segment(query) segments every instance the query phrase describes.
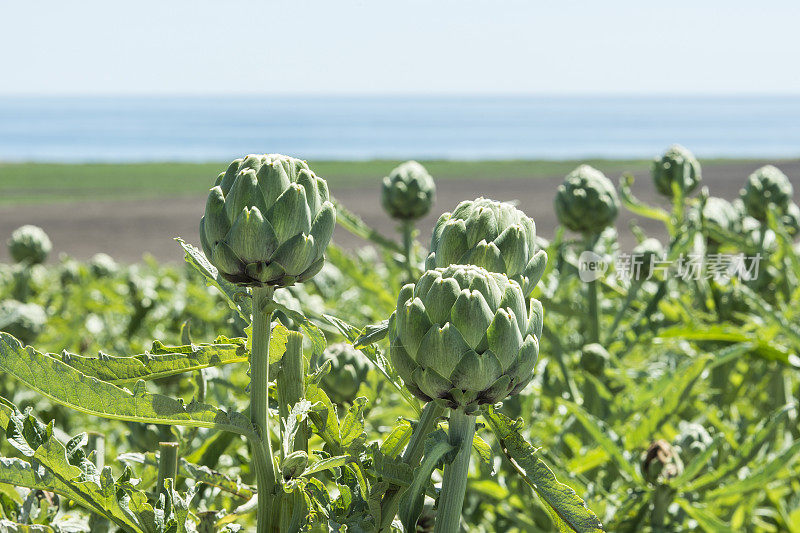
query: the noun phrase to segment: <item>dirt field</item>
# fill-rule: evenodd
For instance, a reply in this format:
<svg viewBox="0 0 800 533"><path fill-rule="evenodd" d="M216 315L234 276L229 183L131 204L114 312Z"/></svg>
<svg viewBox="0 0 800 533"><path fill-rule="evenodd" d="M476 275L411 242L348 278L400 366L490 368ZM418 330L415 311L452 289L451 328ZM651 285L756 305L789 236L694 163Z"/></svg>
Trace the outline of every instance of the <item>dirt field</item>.
<svg viewBox="0 0 800 533"><path fill-rule="evenodd" d="M4 241L16 227L25 223L40 225L50 236L54 245L54 259L62 252L83 260L102 250L122 262L135 262L148 253L161 260L178 261L182 258L181 249L171 238L178 236L198 244L197 227L204 208L205 194L189 197L123 201L60 203L43 205L5 206L0 208L0 240ZM539 233L548 238L552 236L556 223L552 205L555 188L564 176L530 179L508 179L499 176L489 179L437 179L438 193L437 202L432 211L420 224L420 239L426 244L434 222L441 212L453 209L460 200L484 196L500 200L518 200L520 208L535 219ZM386 234L394 234L394 224L382 211L379 202L379 184L377 180L372 187L342 188L332 191L336 197L373 227ZM713 195L731 199L736 197L748 174L765 162L742 163L732 162L703 169L704 184ZM640 172L633 190L641 199L654 203L664 203L656 196L650 177ZM800 198L800 160L781 162L780 167L791 179ZM363 245L362 241L337 227L334 241L349 248ZM634 240L626 225L632 216L623 210L619 223L624 246L632 246ZM660 235L660 226L649 221L639 221L647 233ZM0 246L0 261L8 261L6 246ZM616 181L617 176L608 176Z"/></svg>

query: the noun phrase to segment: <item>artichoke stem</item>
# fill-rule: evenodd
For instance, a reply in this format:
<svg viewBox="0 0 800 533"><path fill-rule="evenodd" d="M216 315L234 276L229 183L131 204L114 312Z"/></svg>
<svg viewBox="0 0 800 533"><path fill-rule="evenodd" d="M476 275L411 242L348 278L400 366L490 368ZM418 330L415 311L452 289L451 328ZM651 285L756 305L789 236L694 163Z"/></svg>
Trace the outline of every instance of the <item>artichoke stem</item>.
<svg viewBox="0 0 800 533"><path fill-rule="evenodd" d="M624 302L617 312L615 316L612 324L606 335L606 345L613 340L613 336L617 329L625 313L630 307L631 304L634 300L642 284L642 280L636 279L631 283Z"/></svg>
<svg viewBox="0 0 800 533"><path fill-rule="evenodd" d="M476 415L467 415L463 409L453 409L450 414L448 435L450 444L454 446L456 454L451 463L445 465L444 469L441 494L439 500L437 515L434 529L434 533L453 533L459 531L469 469L472 444L476 429Z"/></svg>
<svg viewBox="0 0 800 533"><path fill-rule="evenodd" d="M253 333L250 366L251 372L250 397L251 420L257 431L261 441L251 443L255 466L258 490L257 529L258 533L267 533L278 524L273 524L275 498L277 481L271 446L269 419L269 352L271 312L269 305L274 291L273 287L253 288Z"/></svg>
<svg viewBox="0 0 800 533"><path fill-rule="evenodd" d="M170 506L170 497L166 492L165 481L170 478L174 484L177 475L178 457L178 442L161 442L159 445L160 452L159 459L159 466L157 482L157 495L165 495L165 505L164 510L165 516L169 515L171 511Z"/></svg>
<svg viewBox="0 0 800 533"><path fill-rule="evenodd" d="M598 280L593 280L588 282L587 291L588 318L587 337L586 344L595 343L599 343L600 317L598 287ZM586 235L586 251L593 251L599 235Z"/></svg>
<svg viewBox="0 0 800 533"><path fill-rule="evenodd" d="M651 518L651 525L654 532L660 532L665 531L666 520L668 509L674 498L675 492L669 485L663 484L659 484L655 490L653 498L653 508Z"/></svg>
<svg viewBox="0 0 800 533"><path fill-rule="evenodd" d="M277 390L282 430L284 436L286 429L284 424L288 422L288 418L292 407L304 397L304 365L302 349L303 336L301 332L290 331L287 338L286 351L281 360L280 373L277 377ZM281 508L281 524L280 531L290 531L293 518L297 519L297 514L303 511L302 500L296 492L285 496ZM292 451L302 451L307 452L308 442L305 421L298 428L294 438ZM283 460L284 451L281 447L281 459Z"/></svg>
<svg viewBox="0 0 800 533"><path fill-rule="evenodd" d="M403 251L405 262L406 271L410 282L416 281L414 262L415 260L413 250L413 245L414 225L412 221L403 221L401 225L401 229L403 241Z"/></svg>
<svg viewBox="0 0 800 533"><path fill-rule="evenodd" d="M424 443L428 435L435 429L437 421L445 409L437 403L432 401L427 403L423 409L419 420L412 433L411 439L402 456L402 461L413 469L418 466L424 452ZM398 511L402 494L400 485L392 485L384 495L381 505L381 522L379 531L384 531L388 529Z"/></svg>

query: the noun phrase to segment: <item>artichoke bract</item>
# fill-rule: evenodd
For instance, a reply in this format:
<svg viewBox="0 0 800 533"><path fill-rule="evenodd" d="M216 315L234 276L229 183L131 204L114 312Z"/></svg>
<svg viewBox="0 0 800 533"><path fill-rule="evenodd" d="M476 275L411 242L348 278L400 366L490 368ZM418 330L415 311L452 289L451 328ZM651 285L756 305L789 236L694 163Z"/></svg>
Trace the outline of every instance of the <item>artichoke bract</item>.
<svg viewBox="0 0 800 533"><path fill-rule="evenodd" d="M438 220L432 235L429 255L424 266L429 270L446 267L453 264L470 264L482 267L491 272L501 273L519 283L525 296L529 295L544 273L547 257L545 250L539 250L536 244L535 222L520 210L509 204L483 198L461 202L452 213L444 213Z"/></svg>
<svg viewBox="0 0 800 533"><path fill-rule="evenodd" d="M787 208L780 220L789 235L795 237L800 231L800 207L796 204L792 202Z"/></svg>
<svg viewBox="0 0 800 533"><path fill-rule="evenodd" d="M52 244L48 236L40 227L32 225L25 225L15 229L8 241L8 246L9 252L14 261L19 263L38 264L43 263L47 258L52 249Z"/></svg>
<svg viewBox="0 0 800 533"><path fill-rule="evenodd" d="M659 159L658 157L651 163L651 173L657 191L664 196L673 197L673 183L677 184L685 196L696 189L702 178L700 164L693 154L687 149L680 145L672 145Z"/></svg>
<svg viewBox="0 0 800 533"><path fill-rule="evenodd" d="M766 220L767 209L775 209L778 215L784 214L790 206L793 193L793 188L789 180L783 172L773 165L767 165L758 169L749 176L745 187L741 190L740 195L747 214L760 221Z"/></svg>
<svg viewBox="0 0 800 533"><path fill-rule="evenodd" d="M452 265L448 267L429 270L414 284L408 284L401 289L396 309L389 320L390 356L393 364L410 391L424 401L435 400L453 409L462 408L468 413L481 404L493 404L521 391L532 378L539 351L539 344L543 323L543 308L537 300L531 298L530 309L526 308L526 299L519 284L505 276L474 265Z"/></svg>
<svg viewBox="0 0 800 533"><path fill-rule="evenodd" d="M284 287L309 279L321 269L324 263L323 254L332 236L336 217L335 209L330 200L326 182L314 174L305 161L277 154L253 155L233 161L225 172L220 174L209 194L204 215L200 224L202 250L227 281L247 286L260 287L266 286Z"/></svg>
<svg viewBox="0 0 800 533"><path fill-rule="evenodd" d="M317 360L317 366L320 367L330 360L331 366L330 372L324 376L321 383L325 391L333 402L340 404L351 402L355 399L361 384L366 378L369 371L369 362L360 352L347 343L336 343L327 347Z"/></svg>
<svg viewBox="0 0 800 533"><path fill-rule="evenodd" d="M422 165L415 161L408 161L398 166L390 172L388 176L384 177L382 183L381 202L383 207L392 218L403 220L416 220L426 215L430 210L435 200L436 187L432 177Z"/></svg>
<svg viewBox="0 0 800 533"><path fill-rule="evenodd" d="M594 235L601 233L606 227L612 225L618 214L620 203L619 198L612 182L600 171L588 165L581 165L566 176L563 183L558 187L554 203L556 214L560 223L569 229L583 234Z"/></svg>

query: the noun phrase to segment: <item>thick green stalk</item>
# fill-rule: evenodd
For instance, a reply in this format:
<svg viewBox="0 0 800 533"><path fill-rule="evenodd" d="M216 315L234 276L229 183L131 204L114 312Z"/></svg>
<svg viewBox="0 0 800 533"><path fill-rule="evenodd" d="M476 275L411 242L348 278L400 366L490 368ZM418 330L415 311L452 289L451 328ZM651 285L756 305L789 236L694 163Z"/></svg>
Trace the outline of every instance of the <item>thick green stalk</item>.
<svg viewBox="0 0 800 533"><path fill-rule="evenodd" d="M93 462L99 473L104 468L105 452L105 439L104 434L97 432L88 432L87 453L89 454L94 453Z"/></svg>
<svg viewBox="0 0 800 533"><path fill-rule="evenodd" d="M450 444L455 447L456 454L451 463L445 465L444 469L441 494L439 498L438 510L434 529L434 533L454 533L460 531L460 523L465 495L471 454L472 444L476 429L476 415L468 415L461 409L453 409L450 415L448 436Z"/></svg>
<svg viewBox="0 0 800 533"><path fill-rule="evenodd" d="M612 324L606 334L606 345L608 345L613 339L614 334L622 319L625 313L629 308L631 304L634 300L642 284L642 280L633 280L626 295L623 305L620 307L615 316Z"/></svg>
<svg viewBox="0 0 800 533"><path fill-rule="evenodd" d="M283 426L289 415L291 408L297 403L304 398L305 381L304 376L304 362L302 350L303 336L301 332L289 331L287 340L286 351L281 360L280 373L277 377L277 390L282 429L282 433L285 429ZM308 440L305 422L299 428L295 437L293 451L307 451Z"/></svg>
<svg viewBox="0 0 800 533"><path fill-rule="evenodd" d="M287 338L286 351L281 360L280 373L277 378L277 389L282 431L282 435L285 435L285 424L288 419L292 407L304 398L305 381L304 376L304 362L302 350L303 336L300 332L290 331ZM304 509L302 497L296 493L289 495L282 495L284 501L281 505L280 526L280 532L293 530L293 523L299 523L299 515ZM294 438L292 451L308 451L308 440L306 423L302 422L299 426ZM284 450L281 448L281 459L284 459Z"/></svg>
<svg viewBox="0 0 800 533"><path fill-rule="evenodd" d="M651 517L651 525L654 532L663 532L665 527L667 514L668 509L674 498L675 492L669 485L664 484L660 484L655 489L653 497L653 509Z"/></svg>
<svg viewBox="0 0 800 533"><path fill-rule="evenodd" d="M599 300L598 289L598 280L594 279L587 283L587 304L588 310L587 340L586 344L599 342L600 320ZM586 250L593 252L598 235L586 235Z"/></svg>
<svg viewBox="0 0 800 533"><path fill-rule="evenodd" d="M418 466L424 452L424 444L427 437L435 428L437 420L444 413L444 408L435 402L428 402L423 409L419 420L414 429L410 440L402 456L402 461L413 469ZM392 485L385 493L381 503L381 522L379 531L387 531L398 511L402 494L400 485Z"/></svg>
<svg viewBox="0 0 800 533"><path fill-rule="evenodd" d="M254 459L258 492L257 527L258 533L266 533L272 530L275 507L277 481L271 446L269 420L269 350L271 314L270 304L274 291L272 287L253 288L253 333L250 363L250 398L251 420L260 437L260 442L251 442L252 454Z"/></svg>
<svg viewBox="0 0 800 533"><path fill-rule="evenodd" d="M178 458L178 450L179 444L176 442L161 442L159 445L160 452L159 457L159 468L157 482L157 495L164 494L165 498L165 509L164 507L165 516L169 515L171 511L170 506L170 497L166 493L165 483L167 479L171 479L174 483L177 476Z"/></svg>
<svg viewBox="0 0 800 533"><path fill-rule="evenodd" d="M401 225L401 229L403 240L403 250L407 274L410 282L415 281L416 275L414 263L415 259L413 256L413 244L414 224L410 221L404 221Z"/></svg>

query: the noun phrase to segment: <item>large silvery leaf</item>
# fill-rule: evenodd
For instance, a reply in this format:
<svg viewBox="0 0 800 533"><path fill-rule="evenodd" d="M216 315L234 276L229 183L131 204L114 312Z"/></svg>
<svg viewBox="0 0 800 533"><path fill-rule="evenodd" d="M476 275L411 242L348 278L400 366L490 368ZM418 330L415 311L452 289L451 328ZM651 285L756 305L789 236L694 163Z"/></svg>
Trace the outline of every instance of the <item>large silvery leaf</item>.
<svg viewBox="0 0 800 533"><path fill-rule="evenodd" d="M551 517L559 532L570 532L587 533L603 531L603 527L597 516L587 508L584 501L569 487L559 482L548 466L537 457L535 448L520 435L517 425L506 416L487 408L481 413L495 434L504 452L516 470L536 493L550 512Z"/></svg>
<svg viewBox="0 0 800 533"><path fill-rule="evenodd" d="M111 383L120 384L134 383L140 380L148 381L188 372L235 363L246 362L248 358L244 339L229 339L223 337L213 344L188 345L182 346L166 346L157 341L153 345L153 349L148 353L129 356L115 356L102 354L96 357L88 357L67 352L62 353L60 360L83 374Z"/></svg>
<svg viewBox="0 0 800 533"><path fill-rule="evenodd" d="M8 373L30 388L63 405L82 412L106 418L138 422L211 428L229 431L251 437L255 435L247 417L237 413L229 413L212 406L194 402L187 405L182 401L165 396L146 392L144 382L138 381L131 392L114 385L86 375L58 359L41 353L29 346L25 347L13 336L0 332L0 371Z"/></svg>
<svg viewBox="0 0 800 533"><path fill-rule="evenodd" d="M206 279L206 283L210 286L216 287L221 292L228 302L229 306L235 311L249 324L251 320L252 310L252 302L245 289L234 284L222 278L217 269L210 263L201 250L179 238L175 239L185 251L185 261L194 268Z"/></svg>

